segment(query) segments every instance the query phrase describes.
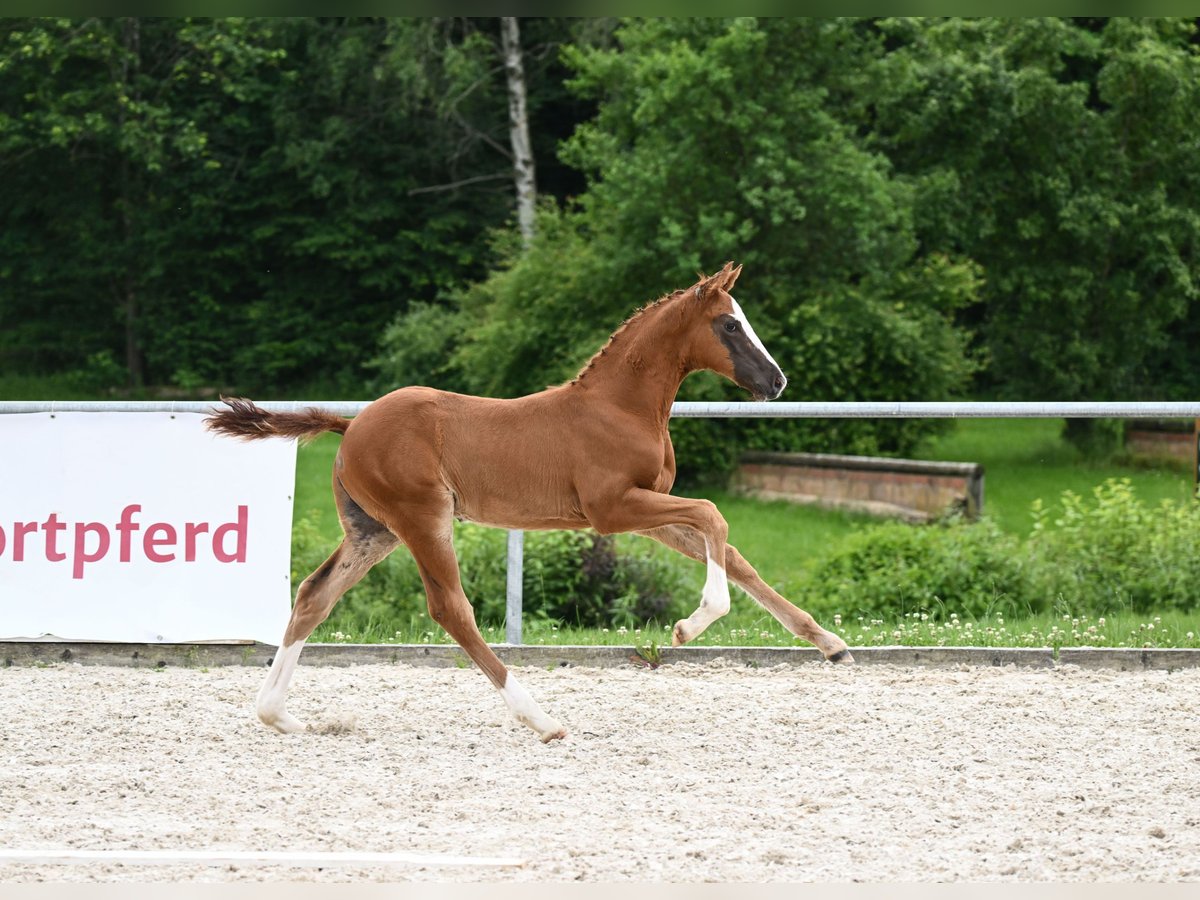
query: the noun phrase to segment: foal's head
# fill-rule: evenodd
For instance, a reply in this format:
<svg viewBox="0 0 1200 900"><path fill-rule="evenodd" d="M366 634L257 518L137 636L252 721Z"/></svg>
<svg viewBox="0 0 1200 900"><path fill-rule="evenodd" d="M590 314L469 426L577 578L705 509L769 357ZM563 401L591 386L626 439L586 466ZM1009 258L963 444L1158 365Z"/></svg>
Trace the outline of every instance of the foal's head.
<svg viewBox="0 0 1200 900"><path fill-rule="evenodd" d="M739 304L730 293L743 267L727 263L721 271L702 280L687 291L683 301L689 308L691 355L696 368L709 369L728 378L751 393L755 400L774 400L781 394L787 382L779 366L761 342Z"/></svg>

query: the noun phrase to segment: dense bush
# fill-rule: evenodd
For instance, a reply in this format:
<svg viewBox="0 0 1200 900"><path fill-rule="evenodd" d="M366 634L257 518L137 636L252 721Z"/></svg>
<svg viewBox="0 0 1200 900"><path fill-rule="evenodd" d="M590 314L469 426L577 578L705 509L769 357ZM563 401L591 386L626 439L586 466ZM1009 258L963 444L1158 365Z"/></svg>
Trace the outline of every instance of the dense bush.
<svg viewBox="0 0 1200 900"><path fill-rule="evenodd" d="M1019 539L986 520L970 525L954 520L948 523L919 527L897 523L878 524L851 535L817 566L804 591L809 610L817 614L822 612L892 618L917 611L948 617L950 612L973 617L998 614L1013 615L1041 612L1046 605L1037 598L1036 581Z"/></svg>
<svg viewBox="0 0 1200 900"><path fill-rule="evenodd" d="M889 47L868 80L878 95L872 128L881 148L917 196L917 232L925 247L973 259L984 271L983 302L970 314L989 358L983 385L1000 396L1017 399L1161 399L1196 395L1196 367L1182 363L1195 345L1200 309L1200 217L1195 213L1200 171L1195 164L1195 139L1200 123L1200 56L1196 52L1196 20L1152 18L925 18L878 21ZM1072 422L1066 436L1086 452L1112 450L1113 438L1096 419Z"/></svg>
<svg viewBox="0 0 1200 900"><path fill-rule="evenodd" d="M1035 503L1035 529L1026 542L1004 532L987 520L972 525L959 521L917 528L894 523L871 526L850 536L817 566L803 593L811 609L848 615L900 616L912 612L977 616L988 614L1021 615L1065 609L1100 614L1122 611L1143 612L1154 609L1195 610L1200 602L1200 505L1165 502L1157 508L1140 502L1128 480L1110 480L1095 489L1090 500L1064 491L1055 512Z"/></svg>
<svg viewBox="0 0 1200 900"><path fill-rule="evenodd" d="M501 266L457 296L465 327L453 361L458 375L471 392L513 397L568 380L632 310L734 259L746 266L736 291L765 343L790 379L785 400L949 399L964 390L976 365L956 317L976 300L981 284L977 266L952 254L927 254L916 238L913 194L892 173L889 162L848 121L847 92L873 52L873 44L847 24L801 20L687 20L629 21L617 32L621 46L566 50L576 89L599 104L598 114L564 143L563 158L588 175L588 189L574 204L543 209L532 246L500 248ZM914 420L733 421L679 426L681 481L722 473L746 446L867 453L908 451L941 422ZM723 381L690 377L680 391L680 400L744 398L746 393Z"/></svg>
<svg viewBox="0 0 1200 900"><path fill-rule="evenodd" d="M1068 491L1062 495L1057 515L1035 504L1035 528L1029 542L1028 554L1038 573L1038 590L1054 604L1101 613L1121 610L1143 612L1153 609L1195 610L1200 604L1200 503L1178 504L1165 501L1156 508L1140 502L1128 479L1110 480L1094 489L1091 501Z"/></svg>

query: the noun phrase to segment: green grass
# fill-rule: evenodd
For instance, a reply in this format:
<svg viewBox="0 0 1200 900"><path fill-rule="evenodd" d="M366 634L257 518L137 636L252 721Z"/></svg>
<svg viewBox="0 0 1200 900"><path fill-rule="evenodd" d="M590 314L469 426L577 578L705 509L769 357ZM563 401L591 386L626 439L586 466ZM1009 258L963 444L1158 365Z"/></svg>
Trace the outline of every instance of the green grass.
<svg viewBox="0 0 1200 900"><path fill-rule="evenodd" d="M307 515L312 509L320 512L319 527L322 534L329 539L331 553L340 540L342 535L332 494L332 468L341 438L333 434L326 434L299 448L297 456L294 504L294 514L297 518Z"/></svg>
<svg viewBox="0 0 1200 900"><path fill-rule="evenodd" d="M1031 506L1038 498L1051 505L1066 489L1085 495L1108 478L1129 477L1142 501L1156 506L1163 498L1181 502L1191 498L1194 484L1188 467L1134 465L1120 460L1088 461L1061 437L1062 421L1057 419L979 419L959 421L951 432L927 442L914 455L922 459L978 462L985 466L984 513L1008 532L1026 536L1032 528Z"/></svg>
<svg viewBox="0 0 1200 900"><path fill-rule="evenodd" d="M1012 619L1002 617L960 618L953 613L946 622L916 613L893 620L835 616L823 624L840 634L851 647L888 646L1066 647L1200 648L1200 623L1194 615L1175 613L1138 614L1122 613L1100 616L1058 614ZM578 645L670 647L671 625L646 623L643 627L591 629L574 628L543 621L526 622L522 634L523 644L553 646ZM805 642L788 634L767 614L741 615L736 610L716 623L691 644L698 647L749 646L777 647L808 646ZM323 625L313 640L340 643L450 644L450 638L430 621L413 621L399 626L377 622L362 628L342 630ZM485 625L482 630L488 643L504 643L505 635L502 625Z"/></svg>

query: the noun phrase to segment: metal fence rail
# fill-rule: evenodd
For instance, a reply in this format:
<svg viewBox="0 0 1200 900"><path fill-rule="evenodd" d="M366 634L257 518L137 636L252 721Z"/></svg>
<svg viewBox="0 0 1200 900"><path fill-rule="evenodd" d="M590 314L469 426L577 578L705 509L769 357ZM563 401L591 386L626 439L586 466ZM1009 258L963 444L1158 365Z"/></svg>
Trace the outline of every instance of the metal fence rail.
<svg viewBox="0 0 1200 900"><path fill-rule="evenodd" d="M682 418L1090 418L1153 419L1179 418L1200 420L1200 402L1085 401L1071 402L946 401L942 402L869 401L849 402L745 402L674 402L671 417ZM217 405L216 401L0 401L0 414L54 413L61 412L195 413L208 414ZM506 642L515 645L522 644L522 621L523 531L508 532L506 591ZM263 401L256 404L270 411L294 411L316 406L344 416L355 416L373 401Z"/></svg>

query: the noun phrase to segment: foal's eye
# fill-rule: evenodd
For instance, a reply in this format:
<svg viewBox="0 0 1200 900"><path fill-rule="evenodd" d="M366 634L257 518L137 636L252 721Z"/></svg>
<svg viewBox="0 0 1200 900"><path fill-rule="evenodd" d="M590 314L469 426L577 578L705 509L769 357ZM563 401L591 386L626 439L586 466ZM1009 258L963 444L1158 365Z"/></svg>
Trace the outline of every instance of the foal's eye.
<svg viewBox="0 0 1200 900"><path fill-rule="evenodd" d="M726 322L724 327L727 332L731 333L735 333L738 329L738 324L735 320Z"/></svg>

